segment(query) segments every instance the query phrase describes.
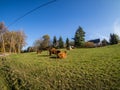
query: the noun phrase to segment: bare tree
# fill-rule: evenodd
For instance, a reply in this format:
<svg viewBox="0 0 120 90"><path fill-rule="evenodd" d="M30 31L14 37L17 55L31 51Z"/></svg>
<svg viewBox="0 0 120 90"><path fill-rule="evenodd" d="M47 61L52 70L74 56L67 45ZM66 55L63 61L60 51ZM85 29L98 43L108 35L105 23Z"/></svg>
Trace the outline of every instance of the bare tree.
<svg viewBox="0 0 120 90"><path fill-rule="evenodd" d="M50 36L49 35L45 35L41 38L43 38L43 41L41 45L42 45L42 49L43 47L44 49L48 47L49 47L50 43Z"/></svg>
<svg viewBox="0 0 120 90"><path fill-rule="evenodd" d="M12 52L17 53L15 52L20 53L22 48L24 48L22 47L26 45L25 39L26 41L26 36L24 32L22 31L11 31L7 30L7 29L4 24L2 21L0 24L0 48L3 53L7 52L6 51L11 53Z"/></svg>
<svg viewBox="0 0 120 90"><path fill-rule="evenodd" d="M45 49L50 46L50 36L48 35L44 35L43 37L39 39L34 42L34 47L38 50Z"/></svg>
<svg viewBox="0 0 120 90"><path fill-rule="evenodd" d="M15 36L16 44L17 52L20 53L22 48L24 48L22 47L26 45L25 38L26 40L26 36L24 32L22 31L17 31Z"/></svg>
<svg viewBox="0 0 120 90"><path fill-rule="evenodd" d="M2 21L0 24L0 36L1 48L3 50L1 50L4 54L6 52L5 47L5 43L3 35L4 35L7 30L7 29Z"/></svg>
<svg viewBox="0 0 120 90"><path fill-rule="evenodd" d="M16 48L15 47L16 43L15 36L16 38L16 33L13 31L10 32L10 38L9 36L10 40L10 47L9 52L11 53L12 52L16 53Z"/></svg>

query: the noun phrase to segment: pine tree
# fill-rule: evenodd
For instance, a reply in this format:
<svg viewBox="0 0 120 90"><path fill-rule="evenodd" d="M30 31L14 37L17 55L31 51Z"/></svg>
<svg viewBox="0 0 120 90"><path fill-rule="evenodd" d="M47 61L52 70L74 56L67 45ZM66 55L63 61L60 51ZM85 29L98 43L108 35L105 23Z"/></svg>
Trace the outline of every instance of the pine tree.
<svg viewBox="0 0 120 90"><path fill-rule="evenodd" d="M114 44L118 44L119 40L119 36L116 34L110 34L110 44L113 45Z"/></svg>
<svg viewBox="0 0 120 90"><path fill-rule="evenodd" d="M78 26L80 27L76 30L74 39L75 47L82 47L85 41L84 36L85 38L85 33L82 28L83 27Z"/></svg>
<svg viewBox="0 0 120 90"><path fill-rule="evenodd" d="M57 47L57 39L55 35L53 38L53 47Z"/></svg>
<svg viewBox="0 0 120 90"><path fill-rule="evenodd" d="M59 48L63 48L64 47L64 43L62 37L60 35L59 40Z"/></svg>
<svg viewBox="0 0 120 90"><path fill-rule="evenodd" d="M68 48L70 45L69 38L67 38L66 41L66 47Z"/></svg>

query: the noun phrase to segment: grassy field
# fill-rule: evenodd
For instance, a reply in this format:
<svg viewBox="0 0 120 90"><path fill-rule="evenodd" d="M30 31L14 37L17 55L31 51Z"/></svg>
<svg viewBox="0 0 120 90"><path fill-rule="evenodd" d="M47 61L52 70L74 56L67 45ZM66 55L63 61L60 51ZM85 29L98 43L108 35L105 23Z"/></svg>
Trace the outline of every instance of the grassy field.
<svg viewBox="0 0 120 90"><path fill-rule="evenodd" d="M34 52L33 53L13 54L9 56L6 57L6 59L1 59L0 62L0 90L120 90L120 44L116 45L115 45L97 48L92 48L74 49L70 51L67 51L67 57L66 59L62 59L50 58L47 51L45 51L38 55Z"/></svg>

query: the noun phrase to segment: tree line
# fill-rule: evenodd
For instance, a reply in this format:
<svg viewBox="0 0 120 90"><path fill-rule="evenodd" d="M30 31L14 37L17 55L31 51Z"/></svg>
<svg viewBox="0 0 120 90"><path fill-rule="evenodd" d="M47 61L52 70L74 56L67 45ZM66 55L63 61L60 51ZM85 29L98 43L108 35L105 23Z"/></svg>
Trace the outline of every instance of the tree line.
<svg viewBox="0 0 120 90"><path fill-rule="evenodd" d="M71 46L78 48L85 47L96 47L96 45L99 46L103 46L117 44L120 42L119 36L118 35L113 33L114 34L110 34L110 37L108 42L106 39L103 39L99 44L95 44L95 42L91 42L96 40L85 41L85 32L82 27L79 26L75 33L74 37L70 40L68 39L70 38L66 38L66 39L65 43L63 39L61 35L58 39L56 38L58 37L54 36L52 41L50 37L50 36L46 34L47 35L43 35L40 39L35 40L33 46L29 46L25 51L26 52L28 52L40 50L45 50L49 48L49 47L60 48L69 48ZM6 53L5 52L15 53L19 53L23 50L22 49L26 44L26 36L24 32L19 30L17 31L11 31L7 29L3 22L0 22L0 52Z"/></svg>
<svg viewBox="0 0 120 90"><path fill-rule="evenodd" d="M53 37L53 40L51 40L49 35L43 35L42 38L36 40L34 43L33 47L28 47L26 51L33 51L40 50L44 50L50 47L59 48L70 48L68 47L73 46L77 48L86 47L94 47L110 45L117 44L119 43L119 37L118 35L113 33L114 34L110 34L110 37L108 42L106 39L103 39L100 43L100 39L98 39L99 41L97 42L99 42L96 46L95 42L91 42L96 40L85 41L85 33L82 27L79 26L75 33L74 38L73 37L71 42L71 40L68 39L70 38L66 38L66 40L64 43L62 36L58 37L60 38L58 40L56 36Z"/></svg>
<svg viewBox="0 0 120 90"><path fill-rule="evenodd" d="M53 40L51 40L49 35L43 35L42 38L35 40L34 45L27 48L28 49L24 51L27 52L28 52L40 50L45 50L51 47L57 48L61 49L59 48L69 48L71 46L75 47L79 47L83 46L84 42L85 42L85 38L83 37L85 37L85 33L81 27L79 27L76 32L75 35L74 39L73 37L72 39L74 40L69 40L69 38L66 38L66 40L64 43L62 36L58 37L60 38L58 40L56 36L53 37Z"/></svg>
<svg viewBox="0 0 120 90"><path fill-rule="evenodd" d="M24 45L25 47L26 43L25 41L26 37L26 36L24 32L19 30L17 31L12 31L8 30L3 22L0 22L0 52L5 53L7 52L12 53L20 53Z"/></svg>
<svg viewBox="0 0 120 90"><path fill-rule="evenodd" d="M51 40L49 35L45 34L47 35L43 35L40 39L35 40L35 41L32 47L28 47L26 51L27 52L35 51L40 50L46 50L50 48L50 47L59 48L63 48L67 46L68 48L69 44L68 46L69 42L69 41L68 37L66 43L64 43L63 38L60 36L58 40L56 36L53 37L53 40Z"/></svg>

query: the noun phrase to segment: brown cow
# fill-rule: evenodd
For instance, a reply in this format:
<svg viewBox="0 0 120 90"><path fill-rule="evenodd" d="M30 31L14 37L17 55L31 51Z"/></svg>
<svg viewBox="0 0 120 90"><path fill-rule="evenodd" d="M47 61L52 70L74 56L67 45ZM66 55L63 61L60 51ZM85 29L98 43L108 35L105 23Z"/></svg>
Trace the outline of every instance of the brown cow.
<svg viewBox="0 0 120 90"><path fill-rule="evenodd" d="M54 49L56 48L53 48L49 49L49 53L50 57L52 54L56 54L56 56L59 52L60 54L60 50Z"/></svg>
<svg viewBox="0 0 120 90"><path fill-rule="evenodd" d="M67 52L65 50L64 52L56 49L55 48L51 48L50 50L49 48L49 55L52 56L50 55L54 54L58 57L56 58L62 58L60 59L65 58L66 58L67 54Z"/></svg>
<svg viewBox="0 0 120 90"><path fill-rule="evenodd" d="M58 52L58 58L62 59L65 58L66 58L67 54L67 52L66 51L62 52L62 50L59 54Z"/></svg>

